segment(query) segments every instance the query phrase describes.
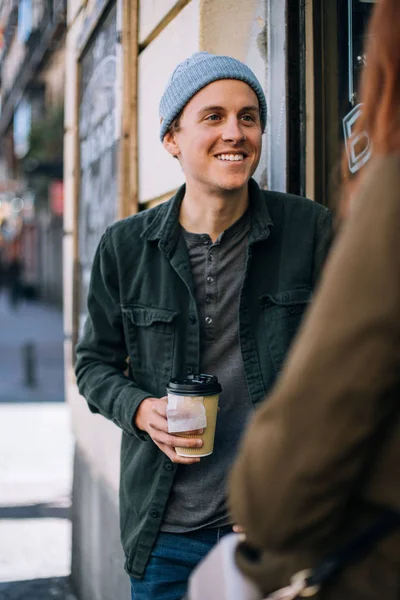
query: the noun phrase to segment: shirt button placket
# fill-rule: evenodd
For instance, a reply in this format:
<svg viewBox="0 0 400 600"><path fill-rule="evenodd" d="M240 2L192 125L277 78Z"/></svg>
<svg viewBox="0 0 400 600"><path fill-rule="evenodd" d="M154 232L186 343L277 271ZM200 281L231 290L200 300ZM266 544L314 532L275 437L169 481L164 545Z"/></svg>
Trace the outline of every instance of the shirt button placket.
<svg viewBox="0 0 400 600"><path fill-rule="evenodd" d="M214 273L215 267L214 255L213 252L214 250L211 246L208 251L206 269L206 286L205 303L208 308L206 308L206 315L204 320L207 326L211 326L213 322L212 311L212 306L215 301L216 284L215 271Z"/></svg>

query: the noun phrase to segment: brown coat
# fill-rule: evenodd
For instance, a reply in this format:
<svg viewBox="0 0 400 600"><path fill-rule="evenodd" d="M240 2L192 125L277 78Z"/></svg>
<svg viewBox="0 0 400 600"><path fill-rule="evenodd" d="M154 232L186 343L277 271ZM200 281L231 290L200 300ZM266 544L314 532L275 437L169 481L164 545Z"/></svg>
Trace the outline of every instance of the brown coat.
<svg viewBox="0 0 400 600"><path fill-rule="evenodd" d="M243 547L237 554L238 565L267 593L287 584L291 575L300 569L313 566L344 540L378 519L384 506L400 510L400 241L400 156L375 159L367 169L351 213L328 260L320 287L298 337L289 355L286 367L273 392L258 411L249 427L231 477L230 502L234 520L246 529L248 545L261 550L251 558ZM349 567L334 581L324 587L317 598L327 600L388 600L400 598L400 530L376 545L367 558Z"/></svg>

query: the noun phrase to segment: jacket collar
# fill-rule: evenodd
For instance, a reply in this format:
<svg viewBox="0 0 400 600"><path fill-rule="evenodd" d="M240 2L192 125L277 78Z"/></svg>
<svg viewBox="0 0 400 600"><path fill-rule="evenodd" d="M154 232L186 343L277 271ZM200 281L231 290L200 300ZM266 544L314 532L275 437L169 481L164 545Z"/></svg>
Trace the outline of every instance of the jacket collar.
<svg viewBox="0 0 400 600"><path fill-rule="evenodd" d="M249 240L250 244L267 238L270 234L270 230L274 225L268 207L267 199L268 195L262 192L262 191L254 179L250 179L249 184L249 189L250 209L252 214L251 221L251 226Z"/></svg>
<svg viewBox="0 0 400 600"><path fill-rule="evenodd" d="M150 225L143 231L142 236L145 240L152 241L159 240L159 246L168 255L172 252L180 236L180 229L179 218L180 206L185 193L185 185L182 185L171 199L162 205ZM266 199L255 180L250 178L249 185L249 193L251 216L251 225L249 243L253 243L269 237L270 229L273 225Z"/></svg>
<svg viewBox="0 0 400 600"><path fill-rule="evenodd" d="M148 227L144 230L141 236L148 241L155 241L159 240L159 247L168 255L172 252L180 236L180 227L179 218L180 206L185 193L186 186L182 185L171 199L160 206L158 211L155 217Z"/></svg>

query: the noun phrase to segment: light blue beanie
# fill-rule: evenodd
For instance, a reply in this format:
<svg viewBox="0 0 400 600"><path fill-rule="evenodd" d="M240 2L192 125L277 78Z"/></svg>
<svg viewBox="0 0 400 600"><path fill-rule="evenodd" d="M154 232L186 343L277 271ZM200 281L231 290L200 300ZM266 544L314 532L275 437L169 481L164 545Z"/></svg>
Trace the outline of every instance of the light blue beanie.
<svg viewBox="0 0 400 600"><path fill-rule="evenodd" d="M233 79L246 82L253 90L259 99L261 125L263 132L266 124L267 108L265 96L262 88L254 73L247 65L236 59L228 56L214 55L207 52L197 52L176 67L169 80L159 105L159 115L161 120L160 135L161 142L174 120L194 95L203 88L214 81L225 79Z"/></svg>

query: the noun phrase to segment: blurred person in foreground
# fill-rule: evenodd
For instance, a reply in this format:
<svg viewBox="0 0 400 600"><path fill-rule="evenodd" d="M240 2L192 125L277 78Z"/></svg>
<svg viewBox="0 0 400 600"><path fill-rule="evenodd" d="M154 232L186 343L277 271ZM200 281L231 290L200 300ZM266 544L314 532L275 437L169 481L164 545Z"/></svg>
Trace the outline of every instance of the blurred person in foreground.
<svg viewBox="0 0 400 600"><path fill-rule="evenodd" d="M373 144L373 157L354 180L345 184L344 191L350 201L347 219L329 258L318 292L288 358L286 366L273 392L257 413L247 431L230 479L230 501L233 517L245 530L246 538L239 546L236 557L239 568L254 581L265 595L287 584L292 575L302 569L316 567L323 557L380 520L389 510L396 514L400 511L400 114L400 0L379 0L374 10L368 36L367 65L362 77L361 94L364 106L357 133L367 131ZM326 600L388 600L400 598L400 531L395 526L388 535L375 544L363 558L344 567L343 571L321 589L317 597Z"/></svg>
<svg viewBox="0 0 400 600"><path fill-rule="evenodd" d="M160 138L166 150L179 161L186 182L170 201L110 226L102 238L94 261L88 303L88 318L77 351L77 384L93 412L99 412L122 428L120 504L121 536L134 600L176 600L183 595L190 572L217 541L232 529L226 505L226 478L234 458L238 441L252 409L271 387L317 281L330 243L331 227L330 211L312 201L290 195L262 190L252 178L260 159L267 107L263 88L248 66L233 58L200 52L183 61L175 68L160 103ZM179 457L174 446L201 447L202 439L177 437L168 433L166 387L171 377L185 377L201 372L216 375L222 386L213 454L202 459ZM129 377L124 374L129 355Z"/></svg>

